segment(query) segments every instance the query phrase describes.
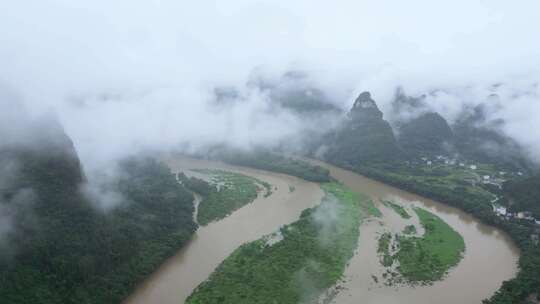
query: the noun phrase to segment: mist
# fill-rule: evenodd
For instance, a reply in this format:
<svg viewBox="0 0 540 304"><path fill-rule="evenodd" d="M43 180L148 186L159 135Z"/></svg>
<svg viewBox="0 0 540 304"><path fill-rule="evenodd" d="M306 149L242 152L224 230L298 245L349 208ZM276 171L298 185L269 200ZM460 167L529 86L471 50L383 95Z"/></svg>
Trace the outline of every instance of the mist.
<svg viewBox="0 0 540 304"><path fill-rule="evenodd" d="M196 150L208 145L226 143L245 148L262 145L272 146L302 130L320 128L323 124L306 121L274 104L267 91L251 84L258 74L280 82L281 75L292 70L305 71L310 86L322 90L337 107L347 111L359 92L369 90L386 114L396 88L401 87L412 96L428 94L427 104L452 122L465 105L484 103L499 103L490 114L490 119L504 119L505 123L501 131L523 144L534 159L539 160L540 148L538 86L540 43L535 37L540 22L535 15L540 6L536 1L523 1L518 4L501 1L455 1L451 3L377 1L254 1L240 0L224 2L212 1L191 2L166 0L104 1L24 0L0 4L0 75L1 115L9 110L10 121L17 121L18 114L13 112L13 100L18 100L30 115L55 113L72 139L85 167L90 168L125 155L151 149L173 149L184 143L188 150ZM216 88L233 87L237 93L231 102L219 103L214 93ZM500 96L499 101L490 101L486 98L494 92ZM21 130L11 130L12 138L18 138Z"/></svg>

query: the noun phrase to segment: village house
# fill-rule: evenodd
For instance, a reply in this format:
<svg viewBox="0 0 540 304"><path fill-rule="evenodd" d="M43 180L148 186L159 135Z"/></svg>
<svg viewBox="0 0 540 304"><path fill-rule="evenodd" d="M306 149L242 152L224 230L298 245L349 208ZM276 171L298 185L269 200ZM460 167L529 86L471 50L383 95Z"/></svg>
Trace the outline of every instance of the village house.
<svg viewBox="0 0 540 304"><path fill-rule="evenodd" d="M521 219L534 220L533 216L532 218L532 213L528 211L521 211L523 212L518 212L517 214L517 218Z"/></svg>
<svg viewBox="0 0 540 304"><path fill-rule="evenodd" d="M470 169L472 170L476 170L477 168L477 166L475 165L470 165Z"/></svg>
<svg viewBox="0 0 540 304"><path fill-rule="evenodd" d="M494 206L494 210L497 215L501 216L505 216L507 215L507 211L506 207L500 206Z"/></svg>

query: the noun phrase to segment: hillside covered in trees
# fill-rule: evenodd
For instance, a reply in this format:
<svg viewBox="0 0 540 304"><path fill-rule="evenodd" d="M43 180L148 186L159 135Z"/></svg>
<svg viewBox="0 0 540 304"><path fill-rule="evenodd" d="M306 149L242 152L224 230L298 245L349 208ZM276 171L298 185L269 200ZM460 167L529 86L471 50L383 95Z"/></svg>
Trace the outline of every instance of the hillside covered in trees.
<svg viewBox="0 0 540 304"><path fill-rule="evenodd" d="M433 112L429 112L400 125L398 132L398 141L401 147L411 156L430 156L442 154L446 154L449 152L449 148L453 143L453 133L445 119L440 114Z"/></svg>
<svg viewBox="0 0 540 304"><path fill-rule="evenodd" d="M359 95L347 116L338 127L327 134L323 140L323 152L324 158L347 167L353 166L356 164L368 162L382 162L400 158L402 152L397 143L390 125L387 121L383 119L383 114L379 109L369 92L364 92Z"/></svg>
<svg viewBox="0 0 540 304"><path fill-rule="evenodd" d="M120 173L112 182L106 185L108 193L115 193L120 199L119 205L106 211L97 207L96 200L105 199L98 196L87 196L81 189L88 183L71 140L65 135L60 124L31 125L28 132L38 132L41 141L23 144L0 145L0 294L2 303L118 303L129 294L131 290L168 257L172 255L189 239L197 227L192 218L193 209L191 193L178 184L167 168L151 159L141 158L126 159L118 165Z"/></svg>
<svg viewBox="0 0 540 304"><path fill-rule="evenodd" d="M536 175L516 180L510 180L503 185L504 192L510 202L510 211L516 212L521 211L530 211L536 219L540 219L540 175Z"/></svg>

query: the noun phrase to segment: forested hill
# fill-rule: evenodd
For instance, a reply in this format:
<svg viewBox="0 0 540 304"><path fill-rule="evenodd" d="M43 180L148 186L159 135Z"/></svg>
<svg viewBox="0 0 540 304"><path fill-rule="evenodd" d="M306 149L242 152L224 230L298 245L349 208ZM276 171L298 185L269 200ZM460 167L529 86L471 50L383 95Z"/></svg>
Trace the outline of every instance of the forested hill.
<svg viewBox="0 0 540 304"><path fill-rule="evenodd" d="M536 176L526 178L512 179L528 175L518 171L521 166L534 173L534 166L524 166L522 150L514 141L499 134L497 127L502 121L487 121L479 108L470 115L465 115L458 120L458 125L453 126L455 149L461 159L480 163L491 168L497 174L510 178L501 188L484 183L480 184L466 182L462 177L455 178L454 172L470 169L464 165L442 162L434 165L431 161L422 162L414 161L424 156L431 143L444 143L444 134L450 136L447 124L437 116L422 116L424 112L414 118L408 117L411 125L405 127L405 136L410 137L407 142L401 139L401 147L397 148L395 142L387 130L393 131L384 122L382 115L368 94L363 93L357 100L344 124L345 128L334 131L324 143L329 145L327 154L321 153L326 161L400 188L447 204L462 209L486 223L497 227L507 232L520 249L519 270L516 278L503 283L501 288L490 298L482 303L499 304L530 303L527 299L535 303L540 292L540 247L538 240L540 229L537 223L528 215L517 217L506 217L498 215L493 210L494 196L495 192L501 202L510 199L510 212L521 211L529 211L537 216L540 184L540 178ZM500 173L508 167L516 171L512 174ZM407 150L402 154L396 149Z"/></svg>
<svg viewBox="0 0 540 304"><path fill-rule="evenodd" d="M410 155L415 157L422 156L431 156L443 154L448 154L450 148L453 144L453 132L445 119L440 114L433 112L427 112L400 125L398 129L398 141L401 147Z"/></svg>
<svg viewBox="0 0 540 304"><path fill-rule="evenodd" d="M349 113L340 126L325 136L323 140L324 144L324 158L334 163L338 163L344 166L349 167L362 163L371 162L382 162L400 158L402 154L389 123L383 119L383 115L372 98L370 92L363 92L358 97Z"/></svg>
<svg viewBox="0 0 540 304"><path fill-rule="evenodd" d="M424 100L426 96L414 97L407 96L402 90L398 90L391 105L388 117L392 120L392 127L384 118L376 103L369 92L364 92L359 95L350 111L337 127L329 131L311 150L314 155L350 168L368 163L384 163L406 159L417 159L421 157L430 157L445 155L471 161L493 164L502 169L528 172L536 166L528 160L523 148L514 140L503 133L502 128L505 122L499 119L490 119L486 113L487 105L481 104L474 107L465 107L456 120L451 124L440 114L431 110Z"/></svg>
<svg viewBox="0 0 540 304"><path fill-rule="evenodd" d="M514 212L523 211L528 211L532 212L533 217L540 220L540 175L537 175L516 180L508 180L503 186L504 193L511 200L510 211Z"/></svg>
<svg viewBox="0 0 540 304"><path fill-rule="evenodd" d="M119 164L121 174L106 186L109 193L115 193L122 199L118 206L106 211L99 208L99 196L91 198L82 194L81 187L85 180L75 149L59 124L44 121L26 126L21 135L33 140L18 140L0 146L0 302L13 304L24 303L119 303L140 281L187 241L197 227L192 219L193 207L191 194L178 184L167 168L151 159L134 159L125 160Z"/></svg>
<svg viewBox="0 0 540 304"><path fill-rule="evenodd" d="M523 152L523 148L513 139L501 133L500 130L505 121L501 120L489 120L486 116L486 106L481 104L472 108L464 110L452 127L454 131L456 148L467 158L482 162L497 164L503 167L508 167L522 170L530 168L533 164L529 162Z"/></svg>

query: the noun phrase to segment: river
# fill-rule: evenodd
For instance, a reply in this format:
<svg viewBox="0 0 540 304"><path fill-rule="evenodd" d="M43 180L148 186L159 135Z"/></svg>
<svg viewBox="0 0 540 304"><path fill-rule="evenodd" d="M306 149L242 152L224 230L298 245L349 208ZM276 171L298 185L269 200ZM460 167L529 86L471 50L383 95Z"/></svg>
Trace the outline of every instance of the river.
<svg viewBox="0 0 540 304"><path fill-rule="evenodd" d="M392 304L397 303L424 304L453 304L457 303L468 304L480 304L482 300L489 297L499 288L503 281L513 278L516 274L519 251L510 239L504 232L480 222L475 218L460 210L401 190L334 166L317 162L330 170L331 175L355 191L365 193L374 199L377 206L383 213L382 224L378 221L368 221L361 226L359 245L356 255L352 258L345 272L345 282L340 285L346 288L330 303L349 304ZM457 266L451 269L448 276L442 281L437 282L430 286L418 286L413 288L408 286L386 286L374 282L371 275L381 276L382 271L376 251L377 247L377 236L383 231L400 232L405 225L404 220L380 202L380 198L396 201L405 206L416 206L425 208L440 217L463 236L466 247L464 257Z"/></svg>
<svg viewBox="0 0 540 304"><path fill-rule="evenodd" d="M344 304L361 303L365 304L422 303L448 303L480 304L481 300L493 294L503 282L515 276L519 252L507 235L497 229L483 224L471 216L459 210L431 200L426 199L327 164L318 163L329 169L333 176L354 190L371 196L383 214L382 220L369 220L361 225L359 247L345 270L345 280L338 285L344 287L331 303ZM171 158L166 161L173 172L198 168L219 168L252 176L269 183L274 187L273 194L267 198L259 197L254 202L243 207L224 219L199 228L190 243L167 261L136 290L124 303L131 304L155 303L159 304L182 303L195 287L207 278L216 267L235 249L243 243L257 239L276 230L281 226L295 221L304 209L317 205L324 194L316 184L286 175L228 165L218 162L180 158ZM384 269L380 265L376 250L378 235L385 231L398 232L406 225L398 215L380 203L380 199L389 199L397 201L408 208L415 206L426 208L444 220L463 236L467 248L463 260L451 270L445 279L430 286L411 287L407 286L386 286L381 282L375 283L371 275L380 277ZM290 186L296 188L291 193ZM419 220L413 218L417 226Z"/></svg>
<svg viewBox="0 0 540 304"><path fill-rule="evenodd" d="M174 158L166 161L173 172L190 169L214 168L223 169L248 175L269 183L274 187L270 196L266 198L259 196L254 202L243 207L224 219L199 228L190 242L177 254L167 261L136 290L124 303L128 304L180 304L190 295L194 288L204 281L225 258L243 243L255 240L278 229L280 226L291 223L298 219L303 210L317 205L320 201L324 194L317 184L286 175L251 169L232 166L218 162L180 158ZM295 190L291 192L289 186L294 186Z"/></svg>

